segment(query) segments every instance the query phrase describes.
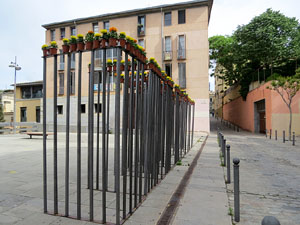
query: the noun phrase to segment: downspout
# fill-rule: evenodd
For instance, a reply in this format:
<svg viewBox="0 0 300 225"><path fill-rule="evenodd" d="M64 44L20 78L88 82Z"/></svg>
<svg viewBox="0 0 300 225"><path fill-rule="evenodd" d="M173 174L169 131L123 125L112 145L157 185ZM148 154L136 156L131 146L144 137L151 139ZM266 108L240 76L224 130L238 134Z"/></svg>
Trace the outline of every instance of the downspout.
<svg viewBox="0 0 300 225"><path fill-rule="evenodd" d="M163 61L164 57L164 44L163 29L163 20L164 22L163 16L163 12L161 7L161 47L162 53L161 58L162 56L161 60L162 59L161 63L162 67L162 70L164 70L164 63L163 65L164 59Z"/></svg>

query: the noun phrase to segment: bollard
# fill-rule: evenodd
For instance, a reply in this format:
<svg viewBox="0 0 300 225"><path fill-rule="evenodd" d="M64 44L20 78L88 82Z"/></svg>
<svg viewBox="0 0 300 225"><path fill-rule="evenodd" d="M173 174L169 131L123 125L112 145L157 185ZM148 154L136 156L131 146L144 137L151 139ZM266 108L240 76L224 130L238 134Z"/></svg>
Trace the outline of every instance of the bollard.
<svg viewBox="0 0 300 225"><path fill-rule="evenodd" d="M285 143L285 130L283 130L283 143Z"/></svg>
<svg viewBox="0 0 300 225"><path fill-rule="evenodd" d="M272 134L272 129L270 129L269 137L271 140Z"/></svg>
<svg viewBox="0 0 300 225"><path fill-rule="evenodd" d="M275 140L277 140L277 130L275 130Z"/></svg>
<svg viewBox="0 0 300 225"><path fill-rule="evenodd" d="M265 133L266 139L268 136L268 130L266 128Z"/></svg>
<svg viewBox="0 0 300 225"><path fill-rule="evenodd" d="M225 151L226 145L226 139L224 139L223 148L223 158L224 166L226 166L226 149Z"/></svg>
<svg viewBox="0 0 300 225"><path fill-rule="evenodd" d="M230 174L230 145L228 145L226 146L227 150L227 182L228 184L231 183Z"/></svg>
<svg viewBox="0 0 300 225"><path fill-rule="evenodd" d="M280 225L280 222L277 220L278 219L272 216L265 216L262 221L261 224L262 225Z"/></svg>
<svg viewBox="0 0 300 225"><path fill-rule="evenodd" d="M293 143L292 145L295 146L295 132L293 132L293 141L292 139Z"/></svg>
<svg viewBox="0 0 300 225"><path fill-rule="evenodd" d="M234 166L233 164L234 180L234 218L235 222L239 222L240 220L240 207L239 190L239 164L240 160L238 158L234 158L233 160Z"/></svg>
<svg viewBox="0 0 300 225"><path fill-rule="evenodd" d="M237 127L237 132L239 132L239 127Z"/></svg>

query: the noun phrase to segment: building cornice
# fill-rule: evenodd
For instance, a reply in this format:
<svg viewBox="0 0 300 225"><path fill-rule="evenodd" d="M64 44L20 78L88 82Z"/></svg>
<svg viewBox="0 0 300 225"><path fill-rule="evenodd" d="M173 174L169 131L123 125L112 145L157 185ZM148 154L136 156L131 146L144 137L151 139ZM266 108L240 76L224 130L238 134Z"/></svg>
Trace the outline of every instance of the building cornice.
<svg viewBox="0 0 300 225"><path fill-rule="evenodd" d="M45 29L50 29L69 26L72 26L80 24L91 23L101 21L109 20L117 18L127 17L140 15L160 12L163 11L176 10L184 8L192 8L204 6L208 6L209 11L208 14L208 21L210 18L211 10L212 8L213 0L196 0L192 1L184 2L173 4L167 4L156 6L138 9L136 9L112 13L103 14L95 16L80 18L69 20L58 22L51 23L42 25Z"/></svg>

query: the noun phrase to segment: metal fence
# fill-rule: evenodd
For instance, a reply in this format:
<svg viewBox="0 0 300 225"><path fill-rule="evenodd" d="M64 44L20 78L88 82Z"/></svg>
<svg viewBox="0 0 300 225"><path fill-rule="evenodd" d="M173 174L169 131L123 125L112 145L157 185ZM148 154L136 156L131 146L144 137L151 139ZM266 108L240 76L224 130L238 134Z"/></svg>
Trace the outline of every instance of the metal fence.
<svg viewBox="0 0 300 225"><path fill-rule="evenodd" d="M119 42L115 46L117 53L115 88L114 144L110 145L109 138L109 110L110 89L100 89L100 85L106 87L107 78L112 68L106 65L106 53L105 49L110 48L106 40L97 48L103 51L103 64L101 76L96 95L94 91L94 70L95 48L91 50L79 50L72 52L78 54L78 74L77 83L78 87L77 100L77 130L76 163L76 170L70 170L70 115L70 74L71 52L61 54L67 54L67 78L66 111L65 152L63 156L58 153L57 110L57 58L59 54L43 55L43 83L44 87L43 106L43 186L44 212L46 213L102 223L113 222L120 224L134 212L150 191L191 148L193 143L195 105L185 94L168 81L164 75L128 48ZM87 153L87 184L83 184L83 163L82 154L86 153L83 143L81 128L81 115L82 63L82 54L90 54L91 60L88 86L88 130ZM53 105L49 110L53 110L53 151L49 161L50 140L46 141L47 107L47 76L53 76L53 84L49 84L53 89L54 96ZM70 212L70 173L76 173L76 212ZM59 156L64 158L65 163L59 166L64 167L64 178L63 191L59 188L58 181L58 166ZM113 193L115 196L113 219L108 212L107 195ZM82 193L88 191L88 212L83 211ZM109 148L113 148L113 173L109 173ZM98 104L102 104L102 112L97 111L96 123L94 123L94 106L95 98ZM53 75L47 74L47 59L53 57ZM101 204L96 206L93 198L101 193ZM109 176L113 177L114 182L111 186L108 182ZM49 183L53 186L53 193L48 189ZM101 219L96 221L95 216L101 214ZM64 195L64 199L59 199L59 194ZM121 63L122 58L125 60L124 67ZM130 56L132 65L128 65ZM120 76L123 69L125 76ZM64 209L58 206L64 204ZM51 201L48 199L51 193ZM47 176L50 172L52 177ZM96 128L94 133L94 124Z"/></svg>

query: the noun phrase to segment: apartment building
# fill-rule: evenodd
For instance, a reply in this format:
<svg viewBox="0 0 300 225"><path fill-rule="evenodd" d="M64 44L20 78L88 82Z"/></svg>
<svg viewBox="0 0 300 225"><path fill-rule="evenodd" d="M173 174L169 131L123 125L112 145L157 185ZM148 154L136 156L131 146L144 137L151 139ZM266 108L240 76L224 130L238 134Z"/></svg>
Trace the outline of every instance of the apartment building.
<svg viewBox="0 0 300 225"><path fill-rule="evenodd" d="M14 91L12 90L4 90L1 94L1 98L0 104L2 105L3 111L4 121L7 122L12 122L13 120L14 102Z"/></svg>
<svg viewBox="0 0 300 225"><path fill-rule="evenodd" d="M62 38L69 38L71 35L86 34L90 29L97 33L102 29L109 29L109 27L116 27L120 33L122 31L128 35L138 40L139 45L143 46L146 50L148 57L154 57L169 76L184 89L196 102L195 125L195 130L209 131L209 81L208 68L209 64L208 25L213 2L212 0L198 0L180 3L163 5L107 14L52 23L43 25L46 30L45 35L45 41L49 44L52 40L56 40L61 50ZM66 86L67 66L66 64L67 56L58 56L58 124L63 124L65 120ZM90 61L90 54L84 52L83 56L82 95L82 122L87 124L88 68ZM50 110L53 105L53 58L47 59L47 105L49 105L47 112L47 124L51 124L53 110ZM71 111L76 112L76 95L78 91L77 78L77 58L75 54L71 54ZM97 50L95 54L95 92L99 83L98 75L102 70L102 58L103 50ZM112 91L111 102L111 127L113 127L114 93L113 76L110 76L111 87ZM107 49L107 57L114 59L116 56L116 51L112 49ZM76 114L70 118L71 129L76 126ZM101 114L101 107L97 108L95 104L95 111L99 110Z"/></svg>

